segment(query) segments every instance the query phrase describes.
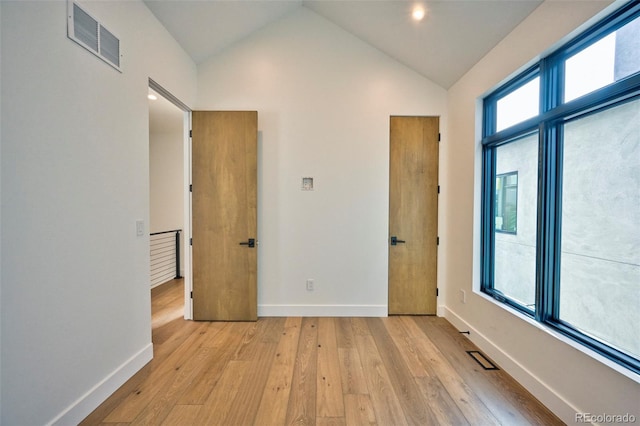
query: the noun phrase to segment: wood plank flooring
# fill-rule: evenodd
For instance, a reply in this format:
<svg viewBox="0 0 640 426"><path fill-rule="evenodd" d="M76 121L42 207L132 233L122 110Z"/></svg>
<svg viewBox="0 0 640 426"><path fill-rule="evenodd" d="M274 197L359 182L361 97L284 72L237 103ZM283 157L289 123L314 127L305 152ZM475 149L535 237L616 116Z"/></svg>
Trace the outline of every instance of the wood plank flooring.
<svg viewBox="0 0 640 426"><path fill-rule="evenodd" d="M563 423L523 388L502 370L486 371L465 352L478 349L443 318L397 316L386 318L261 318L256 322L195 322L182 320L183 286L182 280L175 280L152 290L154 359L119 389L83 421L80 425L222 425L226 426L325 425L559 425Z"/></svg>

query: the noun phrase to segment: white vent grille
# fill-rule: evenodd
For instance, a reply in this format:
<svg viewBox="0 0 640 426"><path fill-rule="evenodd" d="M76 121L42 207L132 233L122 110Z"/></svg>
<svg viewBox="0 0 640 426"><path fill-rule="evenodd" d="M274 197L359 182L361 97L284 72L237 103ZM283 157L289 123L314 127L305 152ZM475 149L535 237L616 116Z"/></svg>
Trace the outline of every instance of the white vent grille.
<svg viewBox="0 0 640 426"><path fill-rule="evenodd" d="M98 52L98 31L99 25L97 21L93 19L90 15L83 11L75 2L73 5L73 18L74 27L73 36L78 40L85 44L87 48L91 49L95 52Z"/></svg>
<svg viewBox="0 0 640 426"><path fill-rule="evenodd" d="M100 58L119 71L122 71L121 64L120 41L114 34L108 30L97 20L84 10L76 3L72 0L68 0L68 29L67 34L69 38L85 48Z"/></svg>
<svg viewBox="0 0 640 426"><path fill-rule="evenodd" d="M100 54L106 59L118 67L120 66L120 58L119 43L119 39L106 29L102 26L100 26Z"/></svg>

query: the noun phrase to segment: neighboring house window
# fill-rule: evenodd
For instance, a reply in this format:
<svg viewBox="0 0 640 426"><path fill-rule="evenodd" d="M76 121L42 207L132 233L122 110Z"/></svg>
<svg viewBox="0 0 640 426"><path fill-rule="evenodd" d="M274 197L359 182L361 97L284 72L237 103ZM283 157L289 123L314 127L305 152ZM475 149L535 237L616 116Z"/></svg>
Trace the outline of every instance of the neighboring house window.
<svg viewBox="0 0 640 426"><path fill-rule="evenodd" d="M495 200L496 204L495 211L495 229L499 232L517 234L517 202L518 172L509 172L511 173L500 174L496 176L496 189Z"/></svg>
<svg viewBox="0 0 640 426"><path fill-rule="evenodd" d="M630 2L619 10L488 95L483 103L483 139L481 287L483 292L545 324L631 370L640 373L640 3Z"/></svg>

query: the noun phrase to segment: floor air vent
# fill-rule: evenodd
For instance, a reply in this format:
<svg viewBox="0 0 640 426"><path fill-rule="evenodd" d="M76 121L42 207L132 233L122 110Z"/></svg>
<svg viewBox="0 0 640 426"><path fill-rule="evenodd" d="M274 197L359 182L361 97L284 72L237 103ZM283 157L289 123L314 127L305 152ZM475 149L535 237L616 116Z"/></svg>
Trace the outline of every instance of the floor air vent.
<svg viewBox="0 0 640 426"><path fill-rule="evenodd" d="M494 364L487 358L486 358L484 354L479 351L465 351L485 370L499 370L499 368Z"/></svg>
<svg viewBox="0 0 640 426"><path fill-rule="evenodd" d="M96 19L84 10L74 1L68 0L68 29L67 33L68 37L100 58L122 73L121 64L120 40L112 33L108 30Z"/></svg>

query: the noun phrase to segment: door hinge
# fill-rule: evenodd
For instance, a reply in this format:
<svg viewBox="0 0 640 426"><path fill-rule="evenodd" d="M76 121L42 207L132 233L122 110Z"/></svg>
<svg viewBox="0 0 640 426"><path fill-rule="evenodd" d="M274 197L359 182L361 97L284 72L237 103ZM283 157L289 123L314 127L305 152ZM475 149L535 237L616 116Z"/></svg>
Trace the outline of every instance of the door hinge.
<svg viewBox="0 0 640 426"><path fill-rule="evenodd" d="M193 186L191 183L189 186L189 191L192 192L193 192Z"/></svg>
<svg viewBox="0 0 640 426"><path fill-rule="evenodd" d="M437 189L437 193L440 194L440 185L438 185Z"/></svg>
<svg viewBox="0 0 640 426"><path fill-rule="evenodd" d="M437 245L439 245L439 237L437 237Z"/></svg>
<svg viewBox="0 0 640 426"><path fill-rule="evenodd" d="M191 247L193 244L193 240L194 239L190 238L190 243Z"/></svg>
<svg viewBox="0 0 640 426"><path fill-rule="evenodd" d="M190 298L193 299L193 291L191 291L190 294Z"/></svg>
<svg viewBox="0 0 640 426"><path fill-rule="evenodd" d="M439 294L439 290L440 289L436 288L436 295L438 298Z"/></svg>
<svg viewBox="0 0 640 426"><path fill-rule="evenodd" d="M441 135L439 132L438 137L438 142L442 141L441 140Z"/></svg>
<svg viewBox="0 0 640 426"><path fill-rule="evenodd" d="M193 138L192 137L192 130L190 130L189 133L189 137Z"/></svg>

